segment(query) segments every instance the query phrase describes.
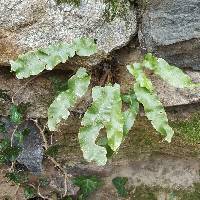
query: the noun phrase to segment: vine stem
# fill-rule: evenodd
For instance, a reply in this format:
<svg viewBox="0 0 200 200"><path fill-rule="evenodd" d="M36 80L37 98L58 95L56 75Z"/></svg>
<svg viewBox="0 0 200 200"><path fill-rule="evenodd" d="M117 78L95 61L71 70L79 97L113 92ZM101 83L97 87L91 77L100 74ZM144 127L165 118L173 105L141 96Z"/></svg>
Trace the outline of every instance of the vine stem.
<svg viewBox="0 0 200 200"><path fill-rule="evenodd" d="M12 133L11 138L11 144L10 144L12 148L13 146L13 142L15 133L18 128L18 125L16 125L15 128ZM9 168L9 172L10 172L14 169L15 161L12 161L11 163L11 167Z"/></svg>
<svg viewBox="0 0 200 200"><path fill-rule="evenodd" d="M12 133L11 138L11 147L13 147L13 143L15 132L17 131L18 127L18 125L16 125L15 128Z"/></svg>
<svg viewBox="0 0 200 200"><path fill-rule="evenodd" d="M48 199L48 197L43 196L40 191L40 185L39 183L37 189L37 193L41 198L46 199Z"/></svg>
<svg viewBox="0 0 200 200"><path fill-rule="evenodd" d="M65 189L64 189L65 191L64 196L68 195L67 194L67 189L68 191L67 185L67 181L70 176L70 175L66 173L66 172L60 164L60 163L57 162L53 157L49 156L48 155L48 159L53 163L55 167L59 168L59 169L64 175L64 185ZM44 133L45 128L46 130L46 125L44 125L43 130L39 125L37 119L36 120L34 119L31 120L34 121L37 127L38 128L43 139L44 145L43 145L46 151L49 147L46 137Z"/></svg>
<svg viewBox="0 0 200 200"><path fill-rule="evenodd" d="M14 194L15 194L15 200L19 199L17 198L19 189L20 188L20 184L18 184Z"/></svg>

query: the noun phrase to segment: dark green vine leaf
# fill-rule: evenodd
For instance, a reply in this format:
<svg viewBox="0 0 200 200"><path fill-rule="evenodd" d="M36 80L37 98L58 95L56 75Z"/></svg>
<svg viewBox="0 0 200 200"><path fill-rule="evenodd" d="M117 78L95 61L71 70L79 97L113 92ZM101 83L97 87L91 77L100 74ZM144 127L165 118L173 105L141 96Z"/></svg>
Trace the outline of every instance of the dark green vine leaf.
<svg viewBox="0 0 200 200"><path fill-rule="evenodd" d="M1 152L5 150L7 150L5 149L11 146L11 143L9 139L2 139L0 142L0 152Z"/></svg>
<svg viewBox="0 0 200 200"><path fill-rule="evenodd" d="M45 187L49 186L50 182L50 180L46 177L42 177L40 178L39 179L39 184L41 187Z"/></svg>
<svg viewBox="0 0 200 200"><path fill-rule="evenodd" d="M91 78L87 73L85 68L79 68L79 69L75 75L71 77L68 81L68 90L65 91L59 94L50 106L48 110L48 126L50 131L55 131L56 129L57 124L63 119L67 119L70 113L69 112L69 108L74 106L77 100L83 96L86 92L88 88L90 82L90 78Z"/></svg>
<svg viewBox="0 0 200 200"><path fill-rule="evenodd" d="M59 149L60 147L61 149L62 145L57 144L53 145L49 146L49 147L45 152L46 155L52 157L56 157L58 155Z"/></svg>
<svg viewBox="0 0 200 200"><path fill-rule="evenodd" d="M45 48L41 48L37 50L20 55L16 61L10 61L11 67L11 71L17 72L16 73L16 75L18 79L27 78L31 76L32 75L36 75L46 69L47 70L51 70L57 65L60 63L65 63L67 60L75 55L75 53L80 56L89 56L97 52L97 47L93 40L88 38L79 38L70 44L64 43L66 42L51 45Z"/></svg>
<svg viewBox="0 0 200 200"><path fill-rule="evenodd" d="M5 177L10 181L14 182L15 184L19 184L26 183L28 180L28 176L24 173L16 171L12 172L10 172L6 173Z"/></svg>
<svg viewBox="0 0 200 200"><path fill-rule="evenodd" d="M145 56L143 64L147 68L153 70L155 74L159 76L165 81L174 87L179 88L185 88L189 87L190 88L200 86L200 84L194 83L193 83L191 78L180 69L174 66L168 64L165 60L161 58L157 58L150 53L149 53Z"/></svg>
<svg viewBox="0 0 200 200"><path fill-rule="evenodd" d="M141 65L134 64L127 66L127 67L130 73L136 76L136 82L134 85L134 91L138 101L143 104L146 116L151 122L154 128L160 133L165 136L165 140L171 143L171 139L174 133L174 132L170 126L169 127L167 115L161 102L160 102L158 97L154 91L151 83L150 79L148 79L144 73L145 72L141 72ZM143 73L142 77L138 81L137 74L139 73Z"/></svg>
<svg viewBox="0 0 200 200"><path fill-rule="evenodd" d="M6 128L4 123L2 122L0 122L0 132L1 134L5 134L6 132Z"/></svg>
<svg viewBox="0 0 200 200"><path fill-rule="evenodd" d="M20 153L22 149L19 147L9 147L5 150L7 151L4 151L4 155L6 159L6 161L8 161L12 162L16 161L16 160Z"/></svg>
<svg viewBox="0 0 200 200"><path fill-rule="evenodd" d="M10 173L6 173L5 177L10 181L12 181L17 184L21 183L20 182L20 177L18 173L16 172L12 172Z"/></svg>
<svg viewBox="0 0 200 200"><path fill-rule="evenodd" d="M25 185L24 191L24 195L26 199L33 198L37 196L37 192L36 189L31 186L27 185L26 187Z"/></svg>
<svg viewBox="0 0 200 200"><path fill-rule="evenodd" d="M113 179L112 182L116 189L117 189L117 193L118 193L120 197L126 197L128 195L128 191L126 190L125 185L128 181L128 178L126 177L117 177Z"/></svg>
<svg viewBox="0 0 200 200"><path fill-rule="evenodd" d="M73 179L73 183L77 186L80 187L81 199L85 200L91 193L95 191L102 185L102 181L98 178L94 176L78 176L80 177L76 177Z"/></svg>
<svg viewBox="0 0 200 200"><path fill-rule="evenodd" d="M168 121L167 115L162 104L159 100L158 96L154 93L152 93L148 90L147 89L142 87L137 83L134 86L134 90L136 95L139 102L143 104L145 112L145 114L150 121L154 128L160 133L165 136L165 140L169 142L171 142L171 139L174 133L173 129L169 126Z"/></svg>
<svg viewBox="0 0 200 200"><path fill-rule="evenodd" d="M21 149L22 148L18 147L11 146L11 143L9 139L2 139L0 142L0 163L3 164L8 162L12 162L16 160L19 155L21 151Z"/></svg>
<svg viewBox="0 0 200 200"><path fill-rule="evenodd" d="M129 107L123 114L124 118L124 122L123 131L124 136L126 136L130 130L133 126L137 115L139 111L139 103L135 95L135 94L131 93L133 94L128 95L124 95L122 98L124 102L126 102L129 106Z"/></svg>
<svg viewBox="0 0 200 200"><path fill-rule="evenodd" d="M95 142L98 136L101 129L105 127L107 132L108 144L113 151L116 151L120 145L122 141L123 135L123 123L124 125L123 116L121 111L122 105L120 94L120 87L117 83L114 86L94 87L92 91L93 102L91 107L87 110L83 118L81 123L83 127L80 128L79 135L79 141L83 154L84 158L88 161L95 161L99 165L105 165L107 161L107 157L106 156L107 152L105 148L101 146L98 146Z"/></svg>
<svg viewBox="0 0 200 200"><path fill-rule="evenodd" d="M31 130L27 128L22 131L16 131L16 134L15 132L14 136L17 140L19 144L22 144L27 136L29 135L30 131Z"/></svg>
<svg viewBox="0 0 200 200"><path fill-rule="evenodd" d="M15 105L12 105L10 109L10 119L12 123L19 124L22 122L23 116L23 115L19 106Z"/></svg>

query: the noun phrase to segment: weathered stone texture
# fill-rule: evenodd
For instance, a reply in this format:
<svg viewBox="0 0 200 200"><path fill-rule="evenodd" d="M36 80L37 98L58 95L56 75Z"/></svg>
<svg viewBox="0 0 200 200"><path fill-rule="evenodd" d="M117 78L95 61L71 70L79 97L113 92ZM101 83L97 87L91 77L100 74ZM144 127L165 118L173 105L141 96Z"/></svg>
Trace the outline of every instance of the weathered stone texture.
<svg viewBox="0 0 200 200"><path fill-rule="evenodd" d="M0 63L8 63L8 60L15 58L20 53L36 48L60 41L71 42L74 38L85 36L96 39L99 49L98 56L99 60L113 50L125 45L129 42L131 36L133 36L136 32L136 13L134 9L128 8L123 16L117 17L111 22L107 22L105 15L106 4L99 0L82 0L79 7L71 6L65 3L58 5L55 0L36 0L32 1L26 0L23 1L19 0L1 0L0 15ZM96 58L93 62L97 62Z"/></svg>
<svg viewBox="0 0 200 200"><path fill-rule="evenodd" d="M153 52L169 61L171 63L177 65L181 67L190 67L194 69L200 70L200 57L199 53L200 49L200 4L199 0L150 0L147 4L144 12L139 34L140 43L142 44L143 48L149 51Z"/></svg>

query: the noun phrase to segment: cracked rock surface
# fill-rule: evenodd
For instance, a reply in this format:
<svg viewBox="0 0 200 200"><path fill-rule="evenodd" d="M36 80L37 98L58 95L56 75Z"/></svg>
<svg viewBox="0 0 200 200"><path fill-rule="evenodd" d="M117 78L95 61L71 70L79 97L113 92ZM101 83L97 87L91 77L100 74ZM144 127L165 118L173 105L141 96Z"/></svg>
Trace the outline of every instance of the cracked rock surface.
<svg viewBox="0 0 200 200"><path fill-rule="evenodd" d="M150 0L147 4L144 12L141 27L139 33L139 38L142 45L147 51L151 51L164 58L169 62L180 67L188 67L192 68L196 70L200 70L200 58L199 54L200 48L200 4L199 0Z"/></svg>
<svg viewBox="0 0 200 200"><path fill-rule="evenodd" d="M67 3L57 4L55 0L35 0L31 1L27 0L1 0L0 15L0 64L8 64L8 60L16 58L21 53L40 47L44 47L54 42L62 41L71 42L73 39L84 36L94 38L97 42L99 53L94 58L90 60L89 65L99 61L113 50L121 47L127 44L132 36L136 33L136 11L129 4L122 1L122 5L126 7L126 12L124 14L117 17L111 21L107 21L105 14L107 5L100 0L82 0L80 6L76 7L68 4Z"/></svg>

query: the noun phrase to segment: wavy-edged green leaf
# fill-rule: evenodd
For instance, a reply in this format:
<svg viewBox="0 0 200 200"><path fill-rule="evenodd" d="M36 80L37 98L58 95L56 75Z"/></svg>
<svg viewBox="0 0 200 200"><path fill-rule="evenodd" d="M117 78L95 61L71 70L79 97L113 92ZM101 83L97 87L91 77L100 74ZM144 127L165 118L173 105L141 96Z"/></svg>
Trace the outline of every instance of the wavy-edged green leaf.
<svg viewBox="0 0 200 200"><path fill-rule="evenodd" d="M75 75L71 77L68 81L68 90L65 91L60 93L53 102L50 106L48 110L48 126L50 131L55 131L56 129L57 124L63 119L67 119L70 113L69 112L69 108L74 106L77 100L83 96L86 92L88 88L90 82L90 78L91 78L87 73L85 68L79 68L79 69Z"/></svg>
<svg viewBox="0 0 200 200"><path fill-rule="evenodd" d="M137 99L135 95L136 94L131 93L130 95L124 95L123 97L123 101L128 104L129 104L129 108L125 111L124 112L123 114L124 118L124 122L123 133L125 137L133 126L137 115L139 111L139 104Z"/></svg>
<svg viewBox="0 0 200 200"><path fill-rule="evenodd" d="M23 114L21 108L20 110L20 106L18 106L14 104L13 104L10 109L10 119L12 123L19 124L23 121Z"/></svg>
<svg viewBox="0 0 200 200"><path fill-rule="evenodd" d="M145 56L143 64L147 68L153 70L155 74L159 76L165 81L169 84L174 87L179 88L195 87L200 86L200 84L194 83L193 84L192 79L179 68L168 64L165 60L161 58L157 58L150 53L149 53Z"/></svg>
<svg viewBox="0 0 200 200"><path fill-rule="evenodd" d="M91 107L87 110L82 120L81 125L84 126L80 128L79 135L79 141L83 154L84 158L88 161L95 161L99 165L105 165L107 160L106 156L107 152L105 148L101 146L99 146L95 143L101 129L105 126L107 133L108 144L113 151L116 151L120 145L122 141L123 135L123 116L121 111L122 105L120 94L120 87L117 83L113 86L108 85L104 87L94 87L92 91L93 102Z"/></svg>
<svg viewBox="0 0 200 200"><path fill-rule="evenodd" d="M32 75L36 75L46 69L47 70L52 70L57 64L61 63L65 63L67 60L75 55L75 53L80 56L89 56L97 52L97 46L95 43L93 39L85 38L79 38L74 41L70 44L66 43L65 42L51 45L45 48L41 48L37 50L28 52L19 56L15 61L10 60L11 67L11 71L15 71L18 79L27 78L31 76Z"/></svg>
<svg viewBox="0 0 200 200"><path fill-rule="evenodd" d="M127 197L128 193L127 188L126 190L125 186L128 181L128 178L126 177L114 177L116 178L112 179L112 182L116 189L119 196L122 197Z"/></svg>
<svg viewBox="0 0 200 200"><path fill-rule="evenodd" d="M130 73L136 78L136 82L134 85L134 90L137 100L141 103L142 103L147 117L151 122L154 128L160 133L165 136L165 140L171 143L171 139L174 133L174 132L170 126L169 127L167 115L161 102L160 102L158 97L155 92L150 79L147 78L145 74L141 69L141 65L134 64L127 66L127 67ZM139 73L142 73L142 78L138 79Z"/></svg>
<svg viewBox="0 0 200 200"><path fill-rule="evenodd" d="M135 78L137 83L138 82L142 88L143 87L144 87L151 91L153 90L153 86L151 81L147 78L143 70L142 65L141 63L133 63L135 64L128 65L127 68L130 74L132 74Z"/></svg>
<svg viewBox="0 0 200 200"><path fill-rule="evenodd" d="M95 40L92 40L88 38L77 38L79 39L75 39L74 44L76 50L76 54L80 56L90 56L94 54L94 52L95 54L97 50L97 46L94 41Z"/></svg>
<svg viewBox="0 0 200 200"><path fill-rule="evenodd" d="M155 93L151 92L146 88L141 87L138 83L135 83L134 88L135 93L137 98L140 103L142 103L145 111L145 114L150 121L154 128L160 133L165 136L165 140L169 142L171 142L171 139L174 133L173 129L169 126L168 121L167 115L164 109L162 104L159 100L158 96Z"/></svg>

